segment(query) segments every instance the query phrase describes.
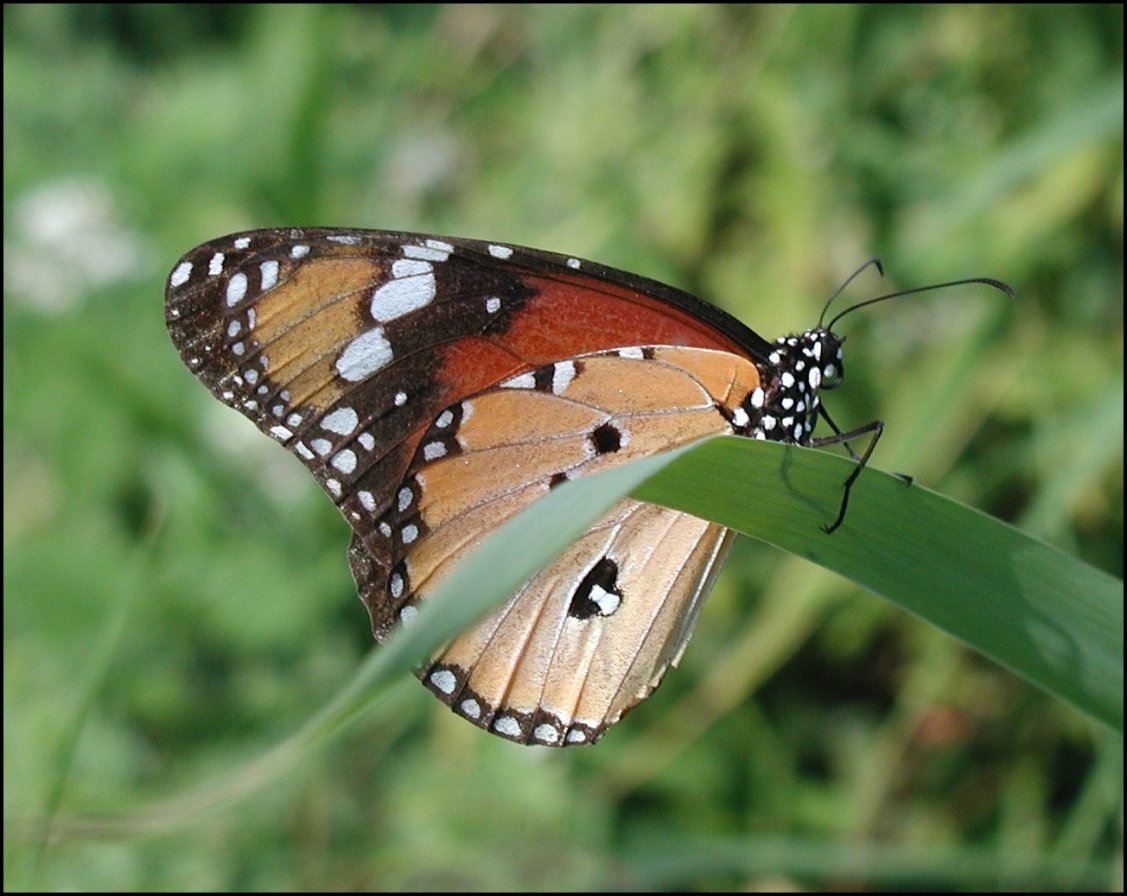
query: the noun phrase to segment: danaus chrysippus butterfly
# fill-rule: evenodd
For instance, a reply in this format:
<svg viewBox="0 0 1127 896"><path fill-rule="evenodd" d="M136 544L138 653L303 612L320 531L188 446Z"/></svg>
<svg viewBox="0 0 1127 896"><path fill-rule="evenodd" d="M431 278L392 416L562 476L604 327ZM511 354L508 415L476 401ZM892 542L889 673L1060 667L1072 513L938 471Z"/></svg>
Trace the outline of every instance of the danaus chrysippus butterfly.
<svg viewBox="0 0 1127 896"><path fill-rule="evenodd" d="M719 432L816 447L872 433L858 472L880 433L880 422L843 434L824 413L818 395L842 378L841 343L829 324L770 343L729 315L676 288L576 258L502 244L386 231L279 229L234 234L199 246L176 263L167 283L165 320L186 366L219 398L303 460L353 529L348 561L377 638L383 640L481 538L560 482ZM625 499L494 612L449 643L418 673L426 685L455 712L487 730L517 742L558 746L592 742L657 686L667 668L677 662L731 538L730 530L681 512ZM819 416L829 421L835 435L815 440L812 433ZM827 531L840 525L855 472L846 483L839 514Z"/></svg>

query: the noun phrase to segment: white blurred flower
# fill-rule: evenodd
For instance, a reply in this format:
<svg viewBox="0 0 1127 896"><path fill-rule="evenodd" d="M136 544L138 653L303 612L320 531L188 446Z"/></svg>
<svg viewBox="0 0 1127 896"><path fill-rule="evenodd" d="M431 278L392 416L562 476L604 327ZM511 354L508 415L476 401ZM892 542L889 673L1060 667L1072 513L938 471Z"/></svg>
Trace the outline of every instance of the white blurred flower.
<svg viewBox="0 0 1127 896"><path fill-rule="evenodd" d="M93 178L77 178L41 185L19 198L14 205L12 223L4 244L4 280L5 294L42 313L61 313L84 301L91 293L119 283L139 280L146 274L151 255L144 237L119 223L113 196L106 184Z"/></svg>

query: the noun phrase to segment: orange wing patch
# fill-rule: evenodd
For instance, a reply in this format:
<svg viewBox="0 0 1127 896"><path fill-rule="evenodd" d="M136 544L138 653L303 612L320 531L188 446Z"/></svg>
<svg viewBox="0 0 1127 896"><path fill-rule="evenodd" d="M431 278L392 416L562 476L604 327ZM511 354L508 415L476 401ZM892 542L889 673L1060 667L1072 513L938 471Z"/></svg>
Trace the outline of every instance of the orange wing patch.
<svg viewBox="0 0 1127 896"><path fill-rule="evenodd" d="M439 583L477 542L559 482L681 445L709 434L733 432L732 420L741 402L759 383L756 367L744 358L721 351L657 346L603 352L549 364L444 409L421 440L394 505L378 523L389 547L381 552L352 551L354 576L381 638ZM626 499L497 610L446 646L420 674L430 689L465 718L511 740L552 745L590 742L650 693L681 653L730 537L728 530L683 513ZM372 560L386 555L387 566Z"/></svg>

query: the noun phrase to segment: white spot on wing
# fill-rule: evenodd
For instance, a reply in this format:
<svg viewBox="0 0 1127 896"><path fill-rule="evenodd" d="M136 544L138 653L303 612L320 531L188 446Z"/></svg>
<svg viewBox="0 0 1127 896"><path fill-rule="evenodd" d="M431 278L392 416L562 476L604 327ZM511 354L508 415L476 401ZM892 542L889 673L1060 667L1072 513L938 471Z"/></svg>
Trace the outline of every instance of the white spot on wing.
<svg viewBox="0 0 1127 896"><path fill-rule="evenodd" d="M238 272L229 279L226 294L226 301L229 307L237 304L246 296L248 282L246 276L243 272Z"/></svg>
<svg viewBox="0 0 1127 896"><path fill-rule="evenodd" d="M533 738L541 743L554 744L558 742L560 735L558 730L554 726L544 723L535 728L533 732Z"/></svg>
<svg viewBox="0 0 1127 896"><path fill-rule="evenodd" d="M347 475L355 471L357 464L357 458L354 452L349 449L344 449L334 456L331 462L332 466L341 472Z"/></svg>
<svg viewBox="0 0 1127 896"><path fill-rule="evenodd" d="M225 255L221 252L216 252L209 261L209 267L208 272L210 276L217 276L222 272Z"/></svg>
<svg viewBox="0 0 1127 896"><path fill-rule="evenodd" d="M322 428L341 435L348 435L355 430L358 424L358 415L352 407L340 407L327 415L322 419L320 424Z"/></svg>
<svg viewBox="0 0 1127 896"><path fill-rule="evenodd" d="M278 283L279 264L277 260L269 260L261 263L260 267L261 275L261 287L264 292L274 287Z"/></svg>
<svg viewBox="0 0 1127 896"><path fill-rule="evenodd" d="M555 395L560 395L566 390L576 375L576 368L574 362L570 360L556 363L553 369L552 390Z"/></svg>
<svg viewBox="0 0 1127 896"><path fill-rule="evenodd" d="M481 713L481 708L479 702L472 698L468 698L459 703L459 709L467 718L476 719L480 717Z"/></svg>
<svg viewBox="0 0 1127 896"><path fill-rule="evenodd" d="M405 258L441 262L448 260L450 252L426 246L404 245L402 251Z"/></svg>
<svg viewBox="0 0 1127 896"><path fill-rule="evenodd" d="M178 287L187 282L190 277L193 266L191 262L182 261L171 274L169 281L170 287Z"/></svg>
<svg viewBox="0 0 1127 896"><path fill-rule="evenodd" d="M496 718L493 723L493 729L504 735L512 737L519 737L521 734L520 726L516 719L510 716L504 715Z"/></svg>
<svg viewBox="0 0 1127 896"><path fill-rule="evenodd" d="M393 279L378 288L372 296L371 312L374 319L385 322L396 319L427 305L436 297L436 284L432 265L428 262L409 259L402 259L394 262L392 267Z"/></svg>
<svg viewBox="0 0 1127 896"><path fill-rule="evenodd" d="M592 589L590 596L593 602L599 607L599 613L603 616L610 616L617 610L621 602L621 598L617 594L607 591L600 586L595 585Z"/></svg>
<svg viewBox="0 0 1127 896"><path fill-rule="evenodd" d="M240 250L244 250L250 246L250 237L241 237L236 239L233 244L235 249Z"/></svg>
<svg viewBox="0 0 1127 896"><path fill-rule="evenodd" d="M305 257L309 253L310 249L309 245L300 244L292 247L290 253L291 258L298 259Z"/></svg>
<svg viewBox="0 0 1127 896"><path fill-rule="evenodd" d="M434 672L430 676L430 682L441 692L448 695L452 694L456 685L456 677L450 670L439 670Z"/></svg>
<svg viewBox="0 0 1127 896"><path fill-rule="evenodd" d="M504 388L535 388L535 380L532 373L525 373L512 378L501 383L500 386Z"/></svg>
<svg viewBox="0 0 1127 896"><path fill-rule="evenodd" d="M433 266L429 261L412 259L398 259L393 262L392 267L392 278L398 279L433 273Z"/></svg>
<svg viewBox="0 0 1127 896"><path fill-rule="evenodd" d="M335 368L342 379L351 382L358 382L380 370L393 360L394 356L391 346L380 327L376 327L361 334L351 341L336 361Z"/></svg>
<svg viewBox="0 0 1127 896"><path fill-rule="evenodd" d="M491 244L488 247L489 254L494 257L503 260L508 259L513 255L513 250L509 247L501 245Z"/></svg>

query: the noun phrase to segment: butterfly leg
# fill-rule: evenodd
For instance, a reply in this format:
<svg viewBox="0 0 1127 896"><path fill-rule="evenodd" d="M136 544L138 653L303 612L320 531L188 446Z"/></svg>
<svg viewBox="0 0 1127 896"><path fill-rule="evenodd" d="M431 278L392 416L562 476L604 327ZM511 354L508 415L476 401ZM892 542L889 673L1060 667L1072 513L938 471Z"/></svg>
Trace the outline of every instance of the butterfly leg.
<svg viewBox="0 0 1127 896"><path fill-rule="evenodd" d="M838 444L843 445L856 464L853 470L844 482L843 493L838 515L831 524L822 528L827 534L831 534L843 523L846 513L851 489L870 458L883 431L883 421L877 420L849 432L842 432L823 411L822 415L834 431L834 435L817 439L813 439L809 442L810 447L825 447ZM865 449L859 457L852 449L849 442L866 435L871 436ZM906 479L907 484L911 483L911 477L901 477Z"/></svg>

